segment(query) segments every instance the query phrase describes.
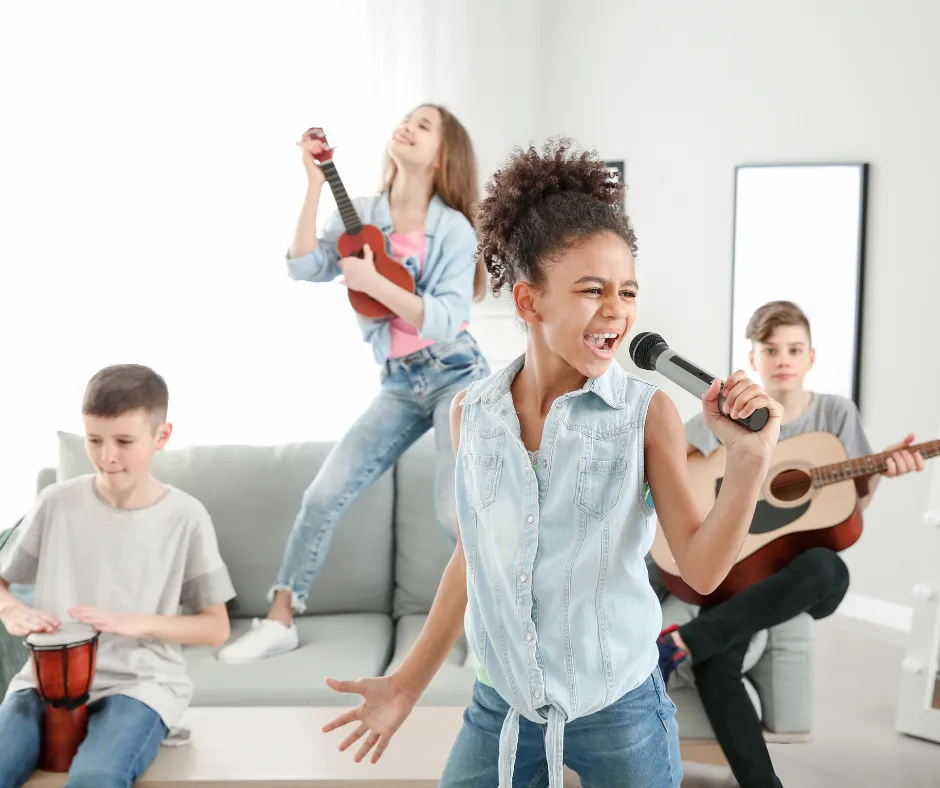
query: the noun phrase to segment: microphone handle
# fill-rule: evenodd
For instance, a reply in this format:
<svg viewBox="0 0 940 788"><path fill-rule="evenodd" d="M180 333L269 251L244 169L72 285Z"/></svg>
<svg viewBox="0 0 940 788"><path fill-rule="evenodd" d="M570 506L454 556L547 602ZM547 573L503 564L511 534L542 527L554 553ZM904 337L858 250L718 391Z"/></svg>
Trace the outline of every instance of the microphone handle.
<svg viewBox="0 0 940 788"><path fill-rule="evenodd" d="M656 370L678 385L699 398L708 390L716 377L698 367L682 357L667 347L659 354L654 363ZM769 420L769 411L763 407L756 410L746 418L731 419L740 425L753 432L760 431ZM723 409L725 401L724 395L719 393L718 402L722 415L728 418Z"/></svg>

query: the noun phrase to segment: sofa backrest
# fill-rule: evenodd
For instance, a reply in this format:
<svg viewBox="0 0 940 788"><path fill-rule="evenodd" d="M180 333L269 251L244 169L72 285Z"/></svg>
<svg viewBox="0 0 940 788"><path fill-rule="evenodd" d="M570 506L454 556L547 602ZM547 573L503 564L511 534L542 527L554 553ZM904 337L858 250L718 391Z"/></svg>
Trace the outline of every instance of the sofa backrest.
<svg viewBox="0 0 940 788"><path fill-rule="evenodd" d="M395 484L395 586L393 611L396 617L413 614L425 614L429 611L446 565L452 553L436 519L434 499L436 459L433 437L429 434L417 442L401 459L396 466Z"/></svg>
<svg viewBox="0 0 940 788"><path fill-rule="evenodd" d="M229 570L238 596L229 606L232 617L264 616L269 608L267 592L274 583L290 530L305 491L331 448L332 443L306 442L269 447L249 446L198 446L164 450L154 457L153 476L198 498L208 510L213 520L223 558ZM391 472L384 474L346 513L335 531L325 568L311 587L306 614L333 614L354 612L391 613L393 581L393 485ZM81 436L59 433L59 466L54 474L47 468L40 473L39 484L93 472Z"/></svg>

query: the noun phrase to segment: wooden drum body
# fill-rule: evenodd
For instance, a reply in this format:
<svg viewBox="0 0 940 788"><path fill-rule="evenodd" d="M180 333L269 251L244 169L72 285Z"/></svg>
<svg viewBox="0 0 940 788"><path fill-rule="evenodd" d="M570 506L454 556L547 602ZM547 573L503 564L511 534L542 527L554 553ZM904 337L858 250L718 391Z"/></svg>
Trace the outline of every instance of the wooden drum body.
<svg viewBox="0 0 940 788"><path fill-rule="evenodd" d="M99 634L92 627L81 624L68 624L51 633L33 633L25 639L38 693L46 704L39 768L53 772L67 772L87 732L87 704L95 673L98 640Z"/></svg>

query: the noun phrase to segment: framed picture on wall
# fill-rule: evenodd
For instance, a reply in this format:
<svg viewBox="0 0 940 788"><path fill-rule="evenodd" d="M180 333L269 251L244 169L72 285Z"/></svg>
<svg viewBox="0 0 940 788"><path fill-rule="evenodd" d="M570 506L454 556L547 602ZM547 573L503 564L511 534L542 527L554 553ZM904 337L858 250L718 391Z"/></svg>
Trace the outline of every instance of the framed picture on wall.
<svg viewBox="0 0 940 788"><path fill-rule="evenodd" d="M611 179L623 184L625 183L624 176L624 160L606 160L605 163L611 174ZM624 191L621 198L620 209L625 212L625 191Z"/></svg>
<svg viewBox="0 0 940 788"><path fill-rule="evenodd" d="M842 395L859 403L868 164L862 163L838 164L744 165L735 168L732 286L731 369L751 369L749 360L750 342L746 337L746 326L753 311L769 301L783 300L794 302L808 316L817 360L805 383L810 390Z"/></svg>

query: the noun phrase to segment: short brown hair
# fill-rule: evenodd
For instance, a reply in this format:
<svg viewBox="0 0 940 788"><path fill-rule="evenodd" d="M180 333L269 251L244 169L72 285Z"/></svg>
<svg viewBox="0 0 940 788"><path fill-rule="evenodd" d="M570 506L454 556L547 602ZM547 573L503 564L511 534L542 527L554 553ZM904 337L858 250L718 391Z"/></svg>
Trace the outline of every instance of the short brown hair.
<svg viewBox="0 0 940 788"><path fill-rule="evenodd" d="M149 367L135 364L121 364L106 367L95 374L86 387L82 405L82 414L104 418L115 418L132 411L142 409L150 413L157 424L166 420L169 396L166 381Z"/></svg>
<svg viewBox="0 0 940 788"><path fill-rule="evenodd" d="M777 327L784 326L803 326L806 330L811 342L811 334L810 323L804 312L793 302L780 300L767 303L756 310L748 322L746 330L746 338L754 342L766 342Z"/></svg>

